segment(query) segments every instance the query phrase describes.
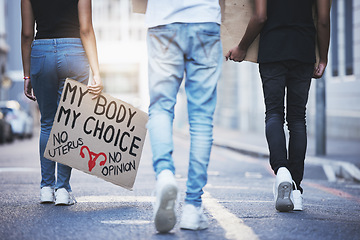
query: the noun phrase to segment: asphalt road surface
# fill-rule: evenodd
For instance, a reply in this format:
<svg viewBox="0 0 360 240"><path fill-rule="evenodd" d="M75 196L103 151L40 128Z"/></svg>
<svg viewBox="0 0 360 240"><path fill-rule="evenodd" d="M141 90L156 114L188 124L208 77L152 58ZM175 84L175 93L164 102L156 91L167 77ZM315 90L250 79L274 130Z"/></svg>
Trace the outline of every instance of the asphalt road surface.
<svg viewBox="0 0 360 240"><path fill-rule="evenodd" d="M152 194L155 182L151 159L151 152L147 138L133 192L74 169L71 180L73 193L77 200L74 206L57 206L39 203L39 195L40 169L38 153L38 135L31 139L16 141L11 144L0 145L0 240L13 239L120 239L251 239L360 239L360 184L346 181L328 182L321 167L306 166L304 185L304 211L298 212L279 213L275 210L272 190L274 178L267 159L244 155L221 147L213 147L209 169L209 177L204 196L205 212L209 219L209 229L200 231L190 231L180 230L178 224L169 234L157 234L152 219ZM175 136L175 144L174 159L177 172L176 176L180 191L177 212L180 217L184 196L187 172L189 140L182 136Z"/></svg>

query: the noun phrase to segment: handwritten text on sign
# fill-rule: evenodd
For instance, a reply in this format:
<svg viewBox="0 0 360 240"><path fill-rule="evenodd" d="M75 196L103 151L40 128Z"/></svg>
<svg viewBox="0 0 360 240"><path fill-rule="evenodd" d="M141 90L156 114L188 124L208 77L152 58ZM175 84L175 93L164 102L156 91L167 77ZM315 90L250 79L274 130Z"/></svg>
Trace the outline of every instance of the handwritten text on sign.
<svg viewBox="0 0 360 240"><path fill-rule="evenodd" d="M100 95L97 99L92 99L93 95L89 93L86 86L75 81L68 79L65 84L45 153L45 157L97 176L126 188L132 188L136 175L146 134L146 130L147 114L126 103L105 94Z"/></svg>

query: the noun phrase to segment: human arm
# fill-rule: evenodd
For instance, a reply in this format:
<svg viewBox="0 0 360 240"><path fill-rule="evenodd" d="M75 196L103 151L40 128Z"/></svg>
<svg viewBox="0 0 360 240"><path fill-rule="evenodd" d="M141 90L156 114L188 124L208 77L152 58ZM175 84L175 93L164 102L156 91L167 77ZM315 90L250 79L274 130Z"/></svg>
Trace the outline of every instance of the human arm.
<svg viewBox="0 0 360 240"><path fill-rule="evenodd" d="M92 13L91 0L79 0L78 4L78 8L80 28L80 34L81 40L85 50L93 75L93 79L90 86L88 86L89 92L95 95L93 98L98 97L102 90L103 86L100 75L98 59L96 41L92 23Z"/></svg>
<svg viewBox="0 0 360 240"><path fill-rule="evenodd" d="M35 22L34 18L31 4L30 0L21 0L21 17L22 21L21 40L22 64L23 62L24 85L24 93L26 97L34 101L37 100L33 93L32 88L30 76L30 67L31 45L34 38L34 28Z"/></svg>
<svg viewBox="0 0 360 240"><path fill-rule="evenodd" d="M229 59L238 62L240 62L244 60L248 49L249 47L261 31L267 19L267 0L255 0L255 9L253 14L249 22L244 35L239 44L230 50L225 57L227 61Z"/></svg>
<svg viewBox="0 0 360 240"><path fill-rule="evenodd" d="M324 72L327 65L328 59L328 53L330 37L330 0L318 0L316 1L317 5L317 11L318 19L316 25L317 23L317 37L319 52L319 58L320 58L318 66L315 67L313 75L314 78L321 78Z"/></svg>

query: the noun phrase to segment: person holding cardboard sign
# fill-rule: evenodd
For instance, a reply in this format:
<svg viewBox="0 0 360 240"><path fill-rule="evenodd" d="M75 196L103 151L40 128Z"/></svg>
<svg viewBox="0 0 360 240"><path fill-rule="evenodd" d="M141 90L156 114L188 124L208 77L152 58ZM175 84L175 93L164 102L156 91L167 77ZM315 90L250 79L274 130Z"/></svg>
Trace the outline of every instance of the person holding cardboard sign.
<svg viewBox="0 0 360 240"><path fill-rule="evenodd" d="M239 44L227 53L226 58L235 61L240 62L244 60L247 50L254 39L260 32L260 39L258 56L259 68L263 86L263 90L266 109L266 136L270 153L270 164L276 176L274 188L275 206L278 211L303 210L303 190L300 184L303 178L305 156L306 152L307 140L305 114L311 78L320 78L323 74L326 67L330 35L330 0L276 0L272 1L262 0L255 0L255 10L244 35ZM286 95L286 117L289 133L289 146L287 150L283 125L284 121L284 99ZM316 37L319 51L319 63L314 69L316 42ZM314 26L313 11L313 4L316 3L317 27Z"/></svg>
<svg viewBox="0 0 360 240"><path fill-rule="evenodd" d="M175 169L172 157L173 147L172 133L173 129L174 109L177 94L185 73L185 89L187 97L191 142L186 197L179 228L185 229L198 230L207 228L208 224L202 208L202 200L203 188L207 181L207 171L212 143L213 116L216 103L216 92L217 82L221 74L222 58L222 50L220 38L221 11L218 0L169 1L165 0L149 0L147 4L146 17L147 24L149 28L147 37L149 70L149 82L150 100L148 129L150 134L153 156L153 166L157 176L156 191L156 202L154 212L155 228L160 232L169 232L176 224L175 205L178 189L174 175Z"/></svg>
<svg viewBox="0 0 360 240"><path fill-rule="evenodd" d="M64 84L66 78L70 78L86 84L89 77L89 63L93 73L93 82L87 89L96 97L100 94L103 88L99 72L96 44L92 23L91 0L21 0L22 30L21 39L24 80L24 94L33 101L37 100L41 115L40 151L41 171L42 178L41 182L40 203L54 203L58 205L70 205L74 203L74 199L70 193L71 189L69 182L72 168L62 164L57 164L57 180L55 176L55 162L48 160L43 156ZM36 22L37 31L35 35L33 30Z"/></svg>

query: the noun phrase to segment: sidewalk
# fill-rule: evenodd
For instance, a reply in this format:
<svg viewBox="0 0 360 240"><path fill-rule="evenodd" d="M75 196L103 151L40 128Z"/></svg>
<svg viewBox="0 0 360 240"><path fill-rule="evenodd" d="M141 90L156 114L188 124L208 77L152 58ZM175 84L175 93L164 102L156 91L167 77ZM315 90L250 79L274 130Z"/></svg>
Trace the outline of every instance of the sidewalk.
<svg viewBox="0 0 360 240"><path fill-rule="evenodd" d="M308 137L308 145L305 165L306 164L321 165L329 181L335 181L338 179L345 179L360 182L360 141L354 141L339 139L327 139L327 154L324 156L315 156L315 139L312 137ZM266 139L264 134L245 133L230 129L226 129L217 127L214 127L214 145L217 146L225 147L247 154L255 155L268 158L269 154Z"/></svg>

